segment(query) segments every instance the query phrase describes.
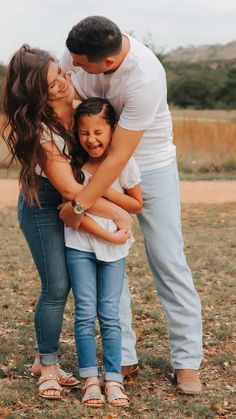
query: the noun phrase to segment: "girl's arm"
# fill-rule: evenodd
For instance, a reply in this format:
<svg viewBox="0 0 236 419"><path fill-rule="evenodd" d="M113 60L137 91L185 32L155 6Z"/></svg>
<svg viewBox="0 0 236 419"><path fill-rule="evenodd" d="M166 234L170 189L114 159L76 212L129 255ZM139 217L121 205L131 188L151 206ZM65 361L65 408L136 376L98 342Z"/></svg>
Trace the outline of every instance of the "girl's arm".
<svg viewBox="0 0 236 419"><path fill-rule="evenodd" d="M136 213L140 213L142 209L143 203L142 194L140 185L137 185L132 188L128 189L127 189L125 194L117 191L110 187L104 196L110 201L118 205L124 209L129 212Z"/></svg>
<svg viewBox="0 0 236 419"><path fill-rule="evenodd" d="M49 180L63 197L66 200L73 200L83 188L82 184L77 183L74 177L73 171L67 158L61 154L54 141L48 141L42 144L47 156L46 161L42 168ZM93 206L88 210L93 214L107 218L112 219L118 228L129 228L131 224L131 220L129 214L117 205L110 202L103 198L99 198ZM75 228L77 230L83 217L77 215L72 212L72 217L74 218Z"/></svg>
<svg viewBox="0 0 236 419"><path fill-rule="evenodd" d="M110 232L104 229L97 223L92 219L89 217L85 215L80 225L79 230L79 231L83 230L108 242L115 244L122 244L126 243L126 242L131 235L131 233L130 229L122 229L118 230L115 232Z"/></svg>

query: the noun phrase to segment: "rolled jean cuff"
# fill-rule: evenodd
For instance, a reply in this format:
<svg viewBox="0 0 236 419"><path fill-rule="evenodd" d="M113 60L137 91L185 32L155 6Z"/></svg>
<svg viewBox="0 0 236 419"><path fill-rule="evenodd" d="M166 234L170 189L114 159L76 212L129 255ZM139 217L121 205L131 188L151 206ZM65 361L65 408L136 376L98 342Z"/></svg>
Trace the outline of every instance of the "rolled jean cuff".
<svg viewBox="0 0 236 419"><path fill-rule="evenodd" d="M120 383L123 384L123 376L121 374L112 372L105 372L104 375L105 381L115 381Z"/></svg>
<svg viewBox="0 0 236 419"><path fill-rule="evenodd" d="M79 374L81 378L97 377L98 375L98 368L96 367L89 367L85 368L79 368Z"/></svg>
<svg viewBox="0 0 236 419"><path fill-rule="evenodd" d="M58 353L56 352L48 354L39 354L40 356L40 363L44 365L54 365L58 363Z"/></svg>
<svg viewBox="0 0 236 419"><path fill-rule="evenodd" d="M127 366L137 365L139 362L137 357L133 358L135 357L131 358L129 358L123 359L122 357L121 365L122 367Z"/></svg>
<svg viewBox="0 0 236 419"><path fill-rule="evenodd" d="M173 369L177 370L182 369L188 369L195 370L199 370L201 364L201 360L197 362L194 362L177 362L173 361L172 364L173 365Z"/></svg>

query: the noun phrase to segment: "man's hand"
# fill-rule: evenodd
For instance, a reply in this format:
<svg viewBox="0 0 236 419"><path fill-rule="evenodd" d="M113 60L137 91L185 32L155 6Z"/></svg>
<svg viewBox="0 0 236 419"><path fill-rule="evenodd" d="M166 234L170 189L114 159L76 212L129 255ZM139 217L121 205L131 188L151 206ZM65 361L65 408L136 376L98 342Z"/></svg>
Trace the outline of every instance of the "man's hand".
<svg viewBox="0 0 236 419"><path fill-rule="evenodd" d="M70 227L77 231L78 231L80 225L83 218L83 214L81 215L76 215L71 204L71 202L66 202L68 203L60 204L58 207L59 211L59 217L64 223L66 227Z"/></svg>

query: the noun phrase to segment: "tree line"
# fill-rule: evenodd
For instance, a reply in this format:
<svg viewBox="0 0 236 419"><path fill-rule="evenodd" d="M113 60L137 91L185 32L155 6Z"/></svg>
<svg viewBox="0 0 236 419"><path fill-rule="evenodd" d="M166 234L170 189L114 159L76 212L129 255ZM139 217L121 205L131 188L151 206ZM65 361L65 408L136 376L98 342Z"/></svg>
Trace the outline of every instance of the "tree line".
<svg viewBox="0 0 236 419"><path fill-rule="evenodd" d="M163 65L166 71L167 76L168 94L168 101L171 107L198 109L236 109L236 61L220 62L203 62L199 63L177 62L179 63L166 61L165 55L157 54ZM2 93L7 67L0 64L0 97ZM2 110L2 102L0 105L0 113Z"/></svg>

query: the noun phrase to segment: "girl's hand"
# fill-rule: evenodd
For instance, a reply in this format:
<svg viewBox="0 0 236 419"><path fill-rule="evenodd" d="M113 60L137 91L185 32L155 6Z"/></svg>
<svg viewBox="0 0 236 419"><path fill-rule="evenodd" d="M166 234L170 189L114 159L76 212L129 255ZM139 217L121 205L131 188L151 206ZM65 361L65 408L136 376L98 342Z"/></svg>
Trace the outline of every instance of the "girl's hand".
<svg viewBox="0 0 236 419"><path fill-rule="evenodd" d="M117 211L113 213L113 220L119 230L126 230L130 229L132 222L132 218L128 212L117 206Z"/></svg>
<svg viewBox="0 0 236 419"><path fill-rule="evenodd" d="M113 232L114 241L112 240L114 244L125 244L130 237L131 237L132 233L130 229L121 229L114 233Z"/></svg>

